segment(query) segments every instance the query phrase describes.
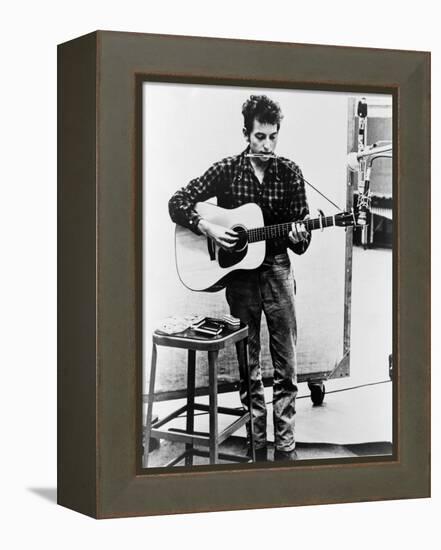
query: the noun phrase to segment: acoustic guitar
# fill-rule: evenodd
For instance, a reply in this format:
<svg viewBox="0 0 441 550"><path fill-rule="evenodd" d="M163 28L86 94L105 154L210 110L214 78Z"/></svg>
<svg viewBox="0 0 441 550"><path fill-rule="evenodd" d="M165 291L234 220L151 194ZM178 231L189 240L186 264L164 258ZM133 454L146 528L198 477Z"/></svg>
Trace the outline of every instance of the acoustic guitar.
<svg viewBox="0 0 441 550"><path fill-rule="evenodd" d="M214 240L203 235L198 235L186 228L176 224L175 239L175 251L177 271L181 282L189 289L195 291L218 291L225 287L227 277L237 270L249 270L257 268L263 263L266 251L266 240L284 237L291 231L292 222L265 226L261 208L256 203L248 203L233 209L225 209L208 202L198 202L194 209L206 220L232 229L237 232L239 237L234 249L227 251L218 246ZM321 216L315 219L307 219L302 222L308 230L322 229L334 226L346 227L355 225L355 217L353 212L342 212L332 216Z"/></svg>

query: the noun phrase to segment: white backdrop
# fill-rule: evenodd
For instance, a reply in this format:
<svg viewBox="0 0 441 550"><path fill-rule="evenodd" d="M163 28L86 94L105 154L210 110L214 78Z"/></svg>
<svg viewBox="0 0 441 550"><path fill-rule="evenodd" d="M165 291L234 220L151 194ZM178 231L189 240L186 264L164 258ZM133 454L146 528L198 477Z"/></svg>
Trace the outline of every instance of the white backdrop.
<svg viewBox="0 0 441 550"><path fill-rule="evenodd" d="M191 292L182 285L176 272L174 254L174 225L168 216L168 200L175 191L203 173L214 162L228 156L240 153L247 145L242 134L243 120L241 113L242 104L253 93L264 93L279 103L284 114L276 153L294 160L299 164L306 179L310 181L344 210L346 206L347 181L346 166L348 114L348 94L340 93L179 84L144 83L143 195L144 199L144 342L150 343L152 330L160 319L170 315L194 312L215 315L228 310L223 291L212 294ZM297 289L296 305L299 330L298 355L299 373L330 371L343 355L345 260L345 231L340 228L330 228L323 232L315 231L307 254L300 256L291 254ZM167 390L164 384L180 388L179 378L164 367L169 364L184 379L186 355L178 351L162 350L160 378L157 388ZM306 185L306 190L312 218L317 216L319 206L328 216L339 211ZM231 350L223 360L227 372L236 372L235 355ZM262 361L269 366L270 362L266 331L263 331ZM145 365L150 366L149 349L146 345ZM379 308L379 319L385 313Z"/></svg>
<svg viewBox="0 0 441 550"><path fill-rule="evenodd" d="M274 525L286 525L290 536L285 545L309 548L345 549L356 545L358 549L418 547L439 539L438 525L441 509L441 472L436 466L441 460L441 406L437 390L441 386L440 363L440 287L433 284L434 319L433 328L433 499L369 503L117 520L97 522L55 505L56 458L56 44L97 29L105 29L373 47L432 50L433 98L441 97L441 52L436 4L428 0L420 0L417 11L413 4L401 4L398 13L396 3L371 1L362 11L350 0L314 1L305 3L225 0L219 4L198 1L150 3L127 0L123 3L112 0L51 2L43 0L9 3L3 7L0 36L2 57L1 118L1 216L2 268L0 272L2 398L0 404L2 435L1 499L2 545L7 548L76 549L80 547L102 547L108 550L139 545L162 548L205 548L209 539L211 548L234 548L247 542L260 547L274 547ZM440 151L440 103L433 101L433 151ZM433 281L441 279L438 229L434 215ZM433 154L433 182L440 181L439 166ZM433 204L441 202L439 185L433 185Z"/></svg>

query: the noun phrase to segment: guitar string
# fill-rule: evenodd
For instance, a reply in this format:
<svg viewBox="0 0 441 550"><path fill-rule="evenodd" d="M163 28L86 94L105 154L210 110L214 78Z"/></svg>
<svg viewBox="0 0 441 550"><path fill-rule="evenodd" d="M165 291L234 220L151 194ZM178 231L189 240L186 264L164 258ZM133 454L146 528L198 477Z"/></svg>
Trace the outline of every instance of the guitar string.
<svg viewBox="0 0 441 550"><path fill-rule="evenodd" d="M292 223L290 222L285 222L285 223L269 226L265 226L258 228L252 228L247 230L248 236L260 240L266 237L281 237L285 235L281 234L279 235L276 233L282 233L290 230ZM332 226L334 225L334 216L329 216L320 218L304 220L304 222L308 229L317 229Z"/></svg>
<svg viewBox="0 0 441 550"><path fill-rule="evenodd" d="M299 223L303 223L308 226L312 226L317 225L318 229L320 227L320 223L326 224L331 221L333 226L334 216L328 216L324 217L304 220ZM277 224L255 228L251 228L247 231L256 231L277 230L277 228L287 228L291 226L293 222L284 222L280 224Z"/></svg>

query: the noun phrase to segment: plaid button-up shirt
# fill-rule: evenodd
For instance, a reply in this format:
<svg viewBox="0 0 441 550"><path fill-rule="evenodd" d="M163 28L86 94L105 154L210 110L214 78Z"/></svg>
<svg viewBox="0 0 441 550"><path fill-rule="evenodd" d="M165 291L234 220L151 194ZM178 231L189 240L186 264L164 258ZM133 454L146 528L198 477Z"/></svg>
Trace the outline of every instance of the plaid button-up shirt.
<svg viewBox="0 0 441 550"><path fill-rule="evenodd" d="M251 202L258 204L262 208L265 225L269 225L302 220L309 214L304 182L301 170L293 161L280 157L270 159L261 184L257 178L247 156L248 149L239 155L226 158L212 165L202 176L192 180L187 186L177 191L169 201L169 212L173 221L198 233L197 227L200 217L194 208L196 203L216 197L218 206L230 209ZM297 254L302 254L309 247L310 238L294 245L287 237L267 241L267 254L276 254L286 251L287 246Z"/></svg>

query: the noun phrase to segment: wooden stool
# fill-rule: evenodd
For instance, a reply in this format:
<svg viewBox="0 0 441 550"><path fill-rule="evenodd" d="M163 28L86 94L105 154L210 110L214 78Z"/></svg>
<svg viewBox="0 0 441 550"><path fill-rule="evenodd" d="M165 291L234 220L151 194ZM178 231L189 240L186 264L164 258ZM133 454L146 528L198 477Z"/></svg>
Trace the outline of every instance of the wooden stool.
<svg viewBox="0 0 441 550"><path fill-rule="evenodd" d="M219 336L213 337L200 335L189 329L178 335L167 335L154 331L153 336L153 343L145 432L143 466L148 467L148 451L151 438L164 439L185 443L186 447L183 453L168 463L165 467L173 466L185 458L185 466L192 466L194 455L210 457L210 464L216 464L219 459L246 462L250 460L255 460L255 451L251 395L251 383L248 362L247 346L248 342L248 329L246 325L236 330L225 329ZM187 381L187 404L177 409L161 420L152 423L153 408L157 358L157 346L165 346L177 348L188 349ZM218 406L217 376L218 372L217 359L219 351L224 348L227 343L236 343L240 377L246 383L248 399L248 411L244 410ZM209 405L195 403L195 379L196 351L208 351L209 387ZM242 456L219 453L219 445L247 422L250 422L250 445L251 457ZM194 433L194 414L195 410L209 412L209 434ZM183 413L187 412L186 429L183 433L161 429L165 424ZM220 433L218 431L218 413L236 416L238 418ZM195 448L195 444L209 447L208 451Z"/></svg>

